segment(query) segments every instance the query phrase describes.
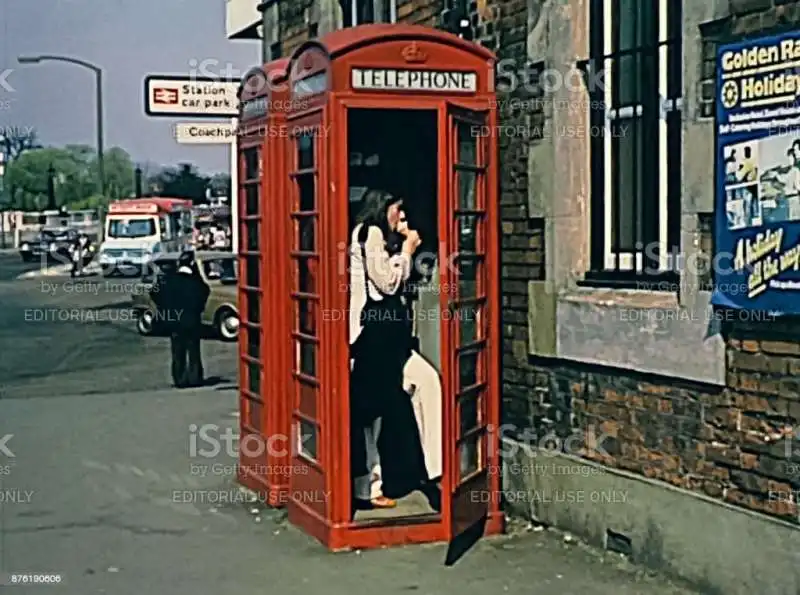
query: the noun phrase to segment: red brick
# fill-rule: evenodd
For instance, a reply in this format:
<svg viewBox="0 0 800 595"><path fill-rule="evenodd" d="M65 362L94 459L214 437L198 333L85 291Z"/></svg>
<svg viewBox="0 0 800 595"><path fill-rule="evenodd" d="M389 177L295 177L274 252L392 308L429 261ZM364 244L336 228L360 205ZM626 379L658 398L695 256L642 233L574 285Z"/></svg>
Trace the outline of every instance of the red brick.
<svg viewBox="0 0 800 595"><path fill-rule="evenodd" d="M787 483L774 481L775 480L767 480L767 487L768 491L782 493L788 495L793 494L793 490L792 486Z"/></svg>
<svg viewBox="0 0 800 595"><path fill-rule="evenodd" d="M613 420L608 420L600 423L600 431L604 434L606 434L610 436L617 437L618 435L620 424Z"/></svg>
<svg viewBox="0 0 800 595"><path fill-rule="evenodd" d="M768 499L764 504L764 512L780 517L789 519L796 521L798 514L798 508L797 503L784 498L775 498L773 499Z"/></svg>
<svg viewBox="0 0 800 595"><path fill-rule="evenodd" d="M749 340L743 340L741 343L741 349L746 352L755 353L759 351L760 349L759 343L757 341Z"/></svg>
<svg viewBox="0 0 800 595"><path fill-rule="evenodd" d="M756 454L742 453L740 456L740 464L743 469L752 470L759 468L759 458Z"/></svg>
<svg viewBox="0 0 800 595"><path fill-rule="evenodd" d="M772 398L772 399L762 396L745 393L738 393L734 395L733 402L735 406L743 412L766 413L773 413L778 414L785 413L788 409L785 402L779 399Z"/></svg>
<svg viewBox="0 0 800 595"><path fill-rule="evenodd" d="M763 508L759 503L759 498L753 495L734 488L730 488L725 490L724 499L732 504L736 504L755 510L759 510Z"/></svg>
<svg viewBox="0 0 800 595"><path fill-rule="evenodd" d="M666 386L647 383L640 383L636 386L639 391L647 394L662 395L668 394L672 390L671 387Z"/></svg>
<svg viewBox="0 0 800 595"><path fill-rule="evenodd" d="M754 374L740 373L738 376L738 382L736 386L741 389L747 391L760 391L760 379L758 375Z"/></svg>
<svg viewBox="0 0 800 595"><path fill-rule="evenodd" d="M766 353L778 355L792 355L796 356L800 355L800 343L784 341L761 341L761 350Z"/></svg>
<svg viewBox="0 0 800 595"><path fill-rule="evenodd" d="M603 395L606 401L613 402L625 402L626 400L625 395L621 394L615 390L611 389L606 389L603 391Z"/></svg>

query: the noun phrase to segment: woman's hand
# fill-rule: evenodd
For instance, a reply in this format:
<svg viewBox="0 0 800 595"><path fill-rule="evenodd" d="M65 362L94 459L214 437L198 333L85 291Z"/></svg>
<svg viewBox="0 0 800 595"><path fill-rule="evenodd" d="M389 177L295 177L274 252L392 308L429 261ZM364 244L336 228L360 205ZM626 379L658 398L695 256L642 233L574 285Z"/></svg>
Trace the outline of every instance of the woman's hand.
<svg viewBox="0 0 800 595"><path fill-rule="evenodd" d="M405 239L403 243L402 250L407 254L412 255L418 248L421 244L421 239L418 232L415 230L407 230Z"/></svg>

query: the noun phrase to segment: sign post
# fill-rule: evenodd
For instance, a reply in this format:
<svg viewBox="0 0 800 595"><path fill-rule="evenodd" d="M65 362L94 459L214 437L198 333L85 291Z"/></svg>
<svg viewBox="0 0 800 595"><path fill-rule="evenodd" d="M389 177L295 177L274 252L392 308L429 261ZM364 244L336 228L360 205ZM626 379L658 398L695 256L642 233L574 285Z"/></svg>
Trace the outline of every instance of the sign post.
<svg viewBox="0 0 800 595"><path fill-rule="evenodd" d="M717 87L715 129L716 188L715 289L711 302L719 307L771 314L800 314L800 86L796 66L800 53L800 33L793 31L785 34L723 45L717 50Z"/></svg>
<svg viewBox="0 0 800 595"><path fill-rule="evenodd" d="M229 146L230 156L230 168L231 190L230 202L231 222L231 246L233 253L238 255L239 251L239 186L238 155L237 146L235 142L231 142ZM231 120L231 126L235 132L238 122L237 117Z"/></svg>

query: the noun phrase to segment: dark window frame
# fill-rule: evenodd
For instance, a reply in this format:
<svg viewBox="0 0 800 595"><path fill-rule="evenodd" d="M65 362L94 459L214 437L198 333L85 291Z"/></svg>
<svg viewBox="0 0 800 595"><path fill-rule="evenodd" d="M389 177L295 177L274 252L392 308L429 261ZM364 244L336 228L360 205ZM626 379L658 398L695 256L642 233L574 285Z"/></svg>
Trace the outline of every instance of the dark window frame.
<svg viewBox="0 0 800 595"><path fill-rule="evenodd" d="M392 22L392 14L397 15L397 0L382 0L382 4L379 8L375 0L355 0L357 14L353 15L353 6L354 0L338 0L342 11L342 21L343 27L351 27L371 23Z"/></svg>

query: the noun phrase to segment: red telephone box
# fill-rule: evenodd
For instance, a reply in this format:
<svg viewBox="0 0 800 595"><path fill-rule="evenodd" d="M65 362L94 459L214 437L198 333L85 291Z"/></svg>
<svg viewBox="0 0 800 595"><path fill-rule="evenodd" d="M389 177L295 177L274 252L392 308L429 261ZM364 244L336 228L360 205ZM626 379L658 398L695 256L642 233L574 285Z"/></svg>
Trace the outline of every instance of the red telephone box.
<svg viewBox="0 0 800 595"><path fill-rule="evenodd" d="M275 201L267 210L279 228L262 259L261 285L275 288L269 310L270 359L276 378L266 379L259 393L285 400L292 443L287 495L289 520L334 550L453 539L474 526L486 534L503 531L503 518L497 497L499 486L500 317L498 188L493 54L483 47L438 30L413 25L381 24L347 28L305 43L294 52L287 65L285 131L274 143L284 145L285 180L270 179L279 168L265 172L265 187L276 183L277 191L266 190L262 202ZM395 507L354 511L354 484L350 471L349 244L363 196L369 188L381 188L402 199L411 225L419 230L429 262L423 276L431 290L416 297L414 326L421 383L410 385L409 395L417 395L426 381L426 395L439 394L437 406L414 404L428 411L424 442L438 446L438 503L402 496ZM436 454L429 448L425 453L428 470L436 467ZM241 338L243 365L248 365L247 338ZM247 387L247 369L242 372L242 386ZM243 398L243 414L253 401Z"/></svg>
<svg viewBox="0 0 800 595"><path fill-rule="evenodd" d="M258 492L272 507L285 504L289 487L288 467L290 448L289 442L289 399L277 397L288 392L285 378L289 363L285 338L290 332L281 326L289 323L289 312L279 313L276 304L286 303L287 272L278 256L286 241L283 222L286 216L286 165L285 144L279 132L285 121L286 69L289 60L281 59L252 70L245 75L239 92L240 112L237 140L239 187L240 238L239 255L239 299L241 324L239 340L240 366L240 458L237 473L239 482Z"/></svg>

